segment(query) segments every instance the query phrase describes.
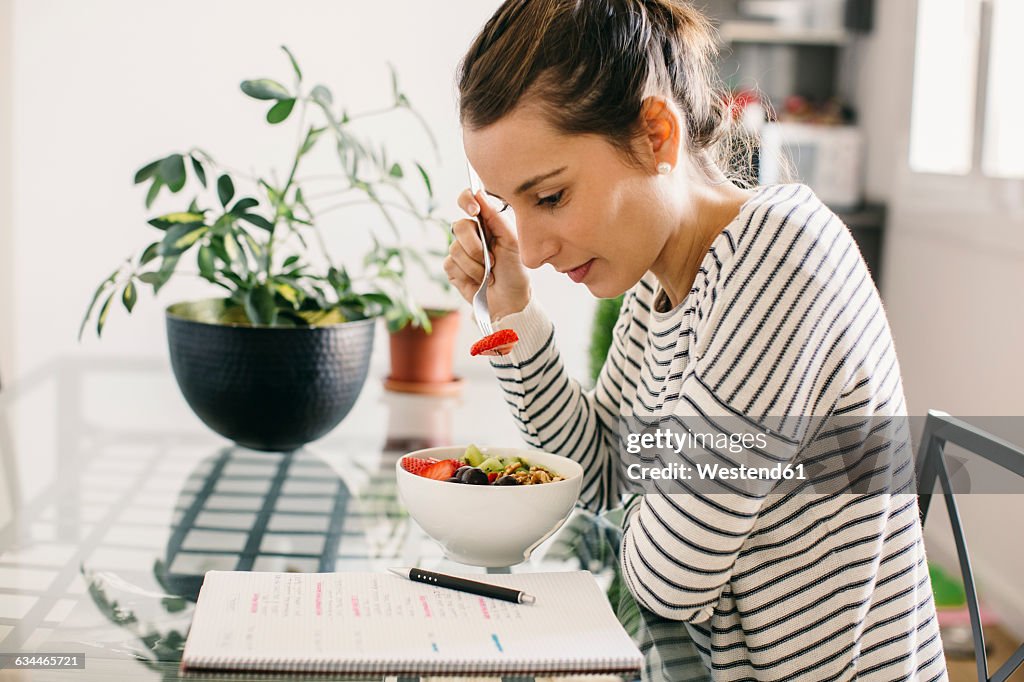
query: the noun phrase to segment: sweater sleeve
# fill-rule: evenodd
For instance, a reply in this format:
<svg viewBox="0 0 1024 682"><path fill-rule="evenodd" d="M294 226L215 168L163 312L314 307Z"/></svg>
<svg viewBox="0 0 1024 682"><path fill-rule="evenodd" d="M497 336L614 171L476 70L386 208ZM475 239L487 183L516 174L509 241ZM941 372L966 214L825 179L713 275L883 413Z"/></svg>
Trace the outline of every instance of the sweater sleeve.
<svg viewBox="0 0 1024 682"><path fill-rule="evenodd" d="M596 513L619 504L622 489L619 474L616 423L624 378L623 369L625 358L624 348L631 324L630 310L634 293L630 291L625 299L613 333L612 346L594 389L587 391L566 372L555 341L554 326L537 303L532 300L523 311L502 318L494 324L495 329L514 329L520 339L507 356L491 358L491 364L503 390L505 398L526 442L532 447L573 459L582 465L585 474L579 502Z"/></svg>

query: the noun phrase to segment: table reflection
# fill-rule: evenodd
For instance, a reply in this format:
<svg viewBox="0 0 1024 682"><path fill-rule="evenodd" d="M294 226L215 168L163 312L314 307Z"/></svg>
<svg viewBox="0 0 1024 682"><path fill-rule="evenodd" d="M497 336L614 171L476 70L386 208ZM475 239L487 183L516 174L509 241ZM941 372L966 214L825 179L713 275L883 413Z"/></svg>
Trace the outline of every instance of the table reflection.
<svg viewBox="0 0 1024 682"><path fill-rule="evenodd" d="M203 573L210 569L276 571L385 571L389 566L414 565L441 571L483 571L452 563L411 521L396 496L394 462L407 451L435 445L520 443L519 435L490 376L468 377L462 398L436 398L388 394L371 378L348 419L332 435L293 454L261 453L232 446L199 425L179 398L168 369L158 364L64 363L0 396L0 482L9 518L0 517L0 651L86 652L85 679L178 679L177 669ZM618 572L621 509L597 516L577 508L564 526L525 562L511 571L590 570L602 585L617 616L645 654L644 680L695 680L709 677L683 625L638 608Z"/></svg>

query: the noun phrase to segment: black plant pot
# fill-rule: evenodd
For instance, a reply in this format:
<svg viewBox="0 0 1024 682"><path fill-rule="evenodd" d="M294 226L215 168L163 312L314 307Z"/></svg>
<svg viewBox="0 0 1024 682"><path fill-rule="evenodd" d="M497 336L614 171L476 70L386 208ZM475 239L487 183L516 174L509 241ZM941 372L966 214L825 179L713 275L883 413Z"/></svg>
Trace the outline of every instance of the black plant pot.
<svg viewBox="0 0 1024 682"><path fill-rule="evenodd" d="M355 402L366 379L376 326L374 318L323 327L301 328L258 327L218 322L225 301L214 299L172 305L166 311L167 335L172 366L178 385L191 409L209 428L246 448L269 451L291 451L328 433L342 421Z"/></svg>

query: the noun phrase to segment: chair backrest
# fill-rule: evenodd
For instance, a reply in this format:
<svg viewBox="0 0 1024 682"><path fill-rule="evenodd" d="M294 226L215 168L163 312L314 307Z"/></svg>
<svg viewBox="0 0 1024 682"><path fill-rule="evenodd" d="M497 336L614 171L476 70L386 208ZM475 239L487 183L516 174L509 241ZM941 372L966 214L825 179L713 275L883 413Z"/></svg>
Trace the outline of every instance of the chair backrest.
<svg viewBox="0 0 1024 682"><path fill-rule="evenodd" d="M970 559L948 469L945 464L944 449L947 443L963 448L1006 470L1024 478L1024 449L1017 446L942 412L931 410L928 414L919 447L916 467L921 518L924 523L935 486L938 482L945 501L958 557L970 617L979 681L1004 682L1024 661L1024 645L1020 646L1015 652L993 675L989 677L983 630L981 624L980 611Z"/></svg>

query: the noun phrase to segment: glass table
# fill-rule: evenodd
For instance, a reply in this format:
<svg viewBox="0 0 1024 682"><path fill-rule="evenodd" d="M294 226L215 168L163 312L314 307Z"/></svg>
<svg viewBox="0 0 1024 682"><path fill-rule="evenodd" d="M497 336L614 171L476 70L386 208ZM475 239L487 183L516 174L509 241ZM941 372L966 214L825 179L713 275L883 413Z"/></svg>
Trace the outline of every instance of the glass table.
<svg viewBox="0 0 1024 682"><path fill-rule="evenodd" d="M153 360L59 360L0 392L0 653L84 653L84 670L1 671L15 679L177 679L180 657L204 571L212 569L268 571L383 571L392 566L417 566L443 571L484 572L448 561L408 516L397 497L394 473L395 460L410 450L447 444L517 444L522 443L496 382L482 366L479 375L466 377L460 397L438 398L388 393L372 372L352 413L327 437L290 455L240 449L208 430L185 406L168 367ZM563 527L513 571L591 570L607 593L612 607L646 657L641 679L707 680L707 672L683 625L639 609L617 573L621 509L598 516L577 508Z"/></svg>

